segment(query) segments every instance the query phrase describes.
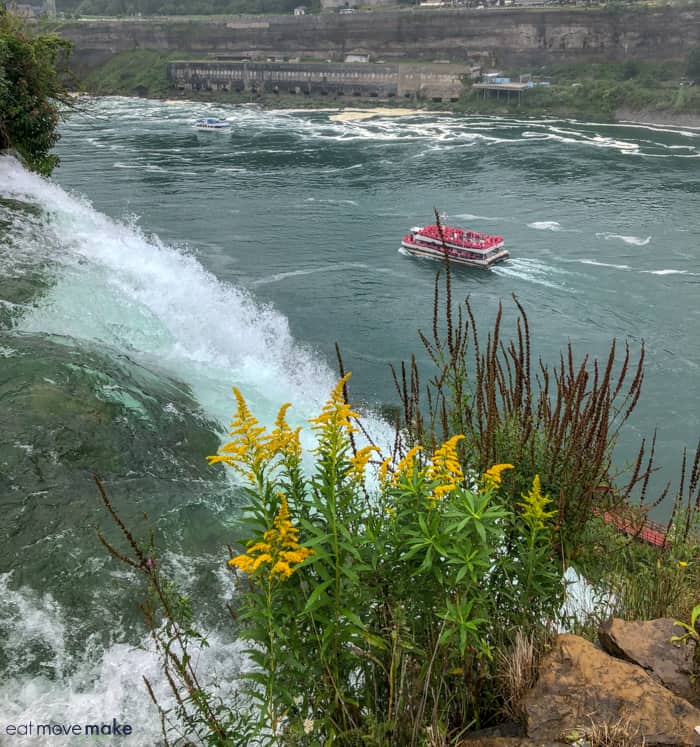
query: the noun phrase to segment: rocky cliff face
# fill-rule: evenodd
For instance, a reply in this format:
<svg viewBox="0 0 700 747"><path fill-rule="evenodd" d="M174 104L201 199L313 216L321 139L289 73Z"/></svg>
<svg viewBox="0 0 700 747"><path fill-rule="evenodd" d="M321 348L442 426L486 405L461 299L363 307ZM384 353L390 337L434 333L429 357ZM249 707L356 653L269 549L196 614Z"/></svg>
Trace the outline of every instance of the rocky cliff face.
<svg viewBox="0 0 700 747"><path fill-rule="evenodd" d="M448 59L457 62L480 59L491 65L535 65L560 61L575 62L618 61L626 58L649 59L659 61L685 58L689 50L700 43L700 11L671 9L613 14L601 10L469 9L412 10L341 15L263 16L210 20L137 19L120 21L79 21L63 23L57 31L74 44L73 66L80 73L121 52L143 49L180 53L189 57L219 55L267 57L292 56L342 61L347 53L359 48L387 61L408 58L427 60Z"/></svg>

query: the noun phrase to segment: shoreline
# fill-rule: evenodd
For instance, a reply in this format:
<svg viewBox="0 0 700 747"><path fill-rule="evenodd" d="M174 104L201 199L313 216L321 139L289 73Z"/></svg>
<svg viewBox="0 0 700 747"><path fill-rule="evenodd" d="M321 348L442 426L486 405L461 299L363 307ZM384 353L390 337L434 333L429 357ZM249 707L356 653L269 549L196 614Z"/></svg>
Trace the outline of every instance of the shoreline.
<svg viewBox="0 0 700 747"><path fill-rule="evenodd" d="M620 108L615 113L615 123L631 125L639 124L653 126L669 126L694 130L698 130L700 135L700 114L687 113L681 112L676 113L660 110L634 110L626 108Z"/></svg>
<svg viewBox="0 0 700 747"><path fill-rule="evenodd" d="M521 119L531 119L552 118L564 121L582 121L583 114L558 114L551 111L534 112L530 110L521 114L516 111L499 112L471 110L467 111L452 106L434 107L428 102L417 102L413 107L410 102L402 101L400 106L392 106L391 100L355 100L352 106L340 101L334 106L327 100L286 98L273 100L267 98L252 100L228 96L181 97L170 95L142 95L124 92L107 94L81 91L71 93L72 97L88 96L98 98L118 97L139 98L175 105L184 104L215 104L241 106L255 106L263 110L293 111L336 112L328 118L332 121L360 121L379 116L398 117L430 114L436 116L508 116ZM700 113L676 112L665 110L642 109L638 110L620 106L614 113L614 118L607 120L592 115L591 120L597 124L663 126L700 131Z"/></svg>

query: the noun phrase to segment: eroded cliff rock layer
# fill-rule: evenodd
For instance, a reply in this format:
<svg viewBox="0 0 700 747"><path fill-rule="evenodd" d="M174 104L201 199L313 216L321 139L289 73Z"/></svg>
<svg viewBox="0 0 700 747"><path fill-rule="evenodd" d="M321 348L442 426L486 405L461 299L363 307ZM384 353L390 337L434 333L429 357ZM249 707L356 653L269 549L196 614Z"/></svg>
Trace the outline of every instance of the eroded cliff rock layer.
<svg viewBox="0 0 700 747"><path fill-rule="evenodd" d="M617 61L635 57L659 61L685 58L689 50L700 43L700 11L667 8L656 11L613 13L600 10L489 9L444 9L320 15L233 17L229 19L139 19L66 22L60 26L59 33L74 43L73 66L82 72L121 52L147 49L198 56L226 55L231 56L283 57L294 56L342 62L347 54L357 50L387 61L400 59L482 61L492 65L541 64L556 62Z"/></svg>

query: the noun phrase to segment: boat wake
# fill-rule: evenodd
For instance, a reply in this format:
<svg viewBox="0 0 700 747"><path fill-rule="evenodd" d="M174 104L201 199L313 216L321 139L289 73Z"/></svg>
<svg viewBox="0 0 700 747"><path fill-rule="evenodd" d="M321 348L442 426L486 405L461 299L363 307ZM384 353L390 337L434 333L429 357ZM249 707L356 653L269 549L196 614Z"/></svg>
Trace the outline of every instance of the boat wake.
<svg viewBox="0 0 700 747"><path fill-rule="evenodd" d="M596 260L588 259L581 259L576 260L581 264L611 268L621 270L632 270L633 268L628 265L624 264L617 264L601 262Z"/></svg>
<svg viewBox="0 0 700 747"><path fill-rule="evenodd" d="M520 257L512 258L502 265L498 265L493 268L493 272L499 275L509 277L550 288L560 290L565 289L569 292L575 292L562 281L558 282L552 279L552 275L562 274L566 273L537 260Z"/></svg>
<svg viewBox="0 0 700 747"><path fill-rule="evenodd" d="M615 239L620 240L627 244L639 246L647 246L651 241L652 237L650 236L643 238L631 235L623 235L605 232L600 232L595 234L597 238L602 238L606 240L610 240Z"/></svg>

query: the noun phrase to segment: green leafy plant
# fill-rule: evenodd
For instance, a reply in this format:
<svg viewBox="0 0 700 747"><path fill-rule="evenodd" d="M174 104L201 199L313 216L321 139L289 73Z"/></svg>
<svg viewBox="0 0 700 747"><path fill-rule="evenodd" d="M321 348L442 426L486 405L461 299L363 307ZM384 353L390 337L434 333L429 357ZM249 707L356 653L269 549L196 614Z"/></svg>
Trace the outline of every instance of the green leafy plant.
<svg viewBox="0 0 700 747"><path fill-rule="evenodd" d="M252 643L247 652L257 667L246 676L249 695L258 705L260 738L272 744L421 744L428 730L452 737L471 726L488 724L500 713L502 697L491 684L496 667L493 654L504 635L529 614L555 615L563 594L561 574L553 563L556 509L541 491L537 476L515 512L504 503L502 489L512 464L496 464L482 474L464 468L463 434L456 434L426 453L419 444L385 458L374 444L357 447L359 417L346 401L344 376L319 415L310 421L316 438L313 467L308 477L301 469L300 429L291 429L286 420L288 405L283 406L271 431L260 425L236 389L237 409L231 429L232 440L209 460L228 464L243 479L249 504L244 522L249 533L245 550L228 561L240 576L242 636Z"/></svg>
<svg viewBox="0 0 700 747"><path fill-rule="evenodd" d="M20 154L30 168L48 176L58 162L58 157L49 153L59 138L57 127L60 118L59 105L67 102L67 95L58 71L67 57L71 44L52 34L31 35L19 18L0 5L0 149L13 148Z"/></svg>
<svg viewBox="0 0 700 747"><path fill-rule="evenodd" d="M692 642L694 646L693 653L693 669L692 674L693 680L697 683L700 678L700 629L698 625L698 620L700 617L700 603L692 609L689 624L679 620L674 621L674 626L682 628L685 632L681 635L672 637L670 642L681 644L685 646Z"/></svg>

